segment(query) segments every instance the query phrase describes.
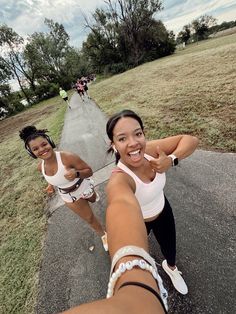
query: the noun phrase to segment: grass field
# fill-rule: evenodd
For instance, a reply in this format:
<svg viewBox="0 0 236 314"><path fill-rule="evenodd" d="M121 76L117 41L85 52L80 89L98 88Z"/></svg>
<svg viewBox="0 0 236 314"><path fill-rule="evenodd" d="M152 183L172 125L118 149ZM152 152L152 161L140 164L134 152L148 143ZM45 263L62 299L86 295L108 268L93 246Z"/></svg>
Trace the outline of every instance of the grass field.
<svg viewBox="0 0 236 314"><path fill-rule="evenodd" d="M232 35L210 40L191 45L173 55L141 66L121 74L91 85L89 91L99 106L109 115L124 108L129 108L138 112L144 119L147 134L150 139L178 133L186 133L198 135L201 140L201 148L228 151L235 151L235 128L236 72L236 34ZM46 127L57 144L60 137L66 108L64 103L58 96L48 101L39 104L15 116L0 122L0 171L1 175L0 194L1 213L0 230L1 247L0 256L1 261L0 272L0 314L33 314L37 293L38 273L40 265L43 243L47 225L44 209L46 202L46 196L41 192L46 183L35 170L37 163L27 155L18 136L18 131L27 124L34 124L39 127Z"/></svg>
<svg viewBox="0 0 236 314"><path fill-rule="evenodd" d="M236 136L235 132L236 112L236 34L208 40L187 46L186 49L178 51L173 55L148 63L121 74L99 82L91 87L90 92L102 110L109 115L122 109L127 108L134 110L142 116L145 123L147 136L152 139L179 133L185 133L197 135L200 139L200 147L207 149L231 152L236 151Z"/></svg>
<svg viewBox="0 0 236 314"><path fill-rule="evenodd" d="M57 97L44 102L18 115L0 122L1 138L0 171L1 175L0 196L1 211L0 230L1 245L0 258L1 262L0 271L0 313L4 314L17 313L27 314L34 313L34 309L37 292L38 272L40 264L44 237L46 229L46 218L44 214L44 208L46 204L46 198L42 191L45 186L45 182L36 170L37 161L35 161L27 155L18 136L18 131L27 124L31 124L50 129L50 133L58 143L64 120L64 113L66 108L61 98Z"/></svg>

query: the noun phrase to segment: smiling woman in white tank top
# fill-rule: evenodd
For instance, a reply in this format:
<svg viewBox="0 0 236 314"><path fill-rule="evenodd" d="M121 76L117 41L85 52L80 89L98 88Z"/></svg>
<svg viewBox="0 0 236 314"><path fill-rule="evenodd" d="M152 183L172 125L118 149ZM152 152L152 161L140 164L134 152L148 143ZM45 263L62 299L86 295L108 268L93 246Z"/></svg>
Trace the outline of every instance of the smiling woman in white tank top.
<svg viewBox="0 0 236 314"><path fill-rule="evenodd" d="M124 110L114 115L108 120L106 128L107 134L111 142L110 148L108 152L115 152L116 157L117 167L113 170L107 186L108 203L119 202L119 199L124 198L127 202L127 210L129 210L129 205L138 202L146 227L148 233L152 230L161 248L162 253L165 259L162 263L163 268L171 279L176 290L182 294L186 294L188 289L176 265L176 242L175 223L171 207L163 191L166 181L165 172L171 167L177 165L180 160L192 154L198 145L198 138L188 135L179 135L165 138L160 140L146 141L144 131L142 120L137 114L130 110Z"/></svg>
<svg viewBox="0 0 236 314"><path fill-rule="evenodd" d="M31 157L42 159L38 166L38 170L41 171L48 184L45 190L48 194L53 194L56 188L59 194L67 206L76 213L91 226L92 229L101 237L104 248L106 251L108 250L106 233L101 224L94 215L89 204L95 202L97 198L97 195L94 189L94 183L91 177L93 173L91 167L78 156L78 155L71 152L60 151L54 151L55 145L48 135L46 134L47 130L39 130L34 126L27 126L20 131L20 138L24 141L26 150Z"/></svg>

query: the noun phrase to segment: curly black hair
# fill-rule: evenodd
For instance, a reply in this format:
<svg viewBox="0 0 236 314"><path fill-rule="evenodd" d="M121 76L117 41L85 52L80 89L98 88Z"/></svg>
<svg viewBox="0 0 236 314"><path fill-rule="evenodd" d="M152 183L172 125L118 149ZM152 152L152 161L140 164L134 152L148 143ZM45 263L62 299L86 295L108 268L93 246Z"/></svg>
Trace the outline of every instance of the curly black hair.
<svg viewBox="0 0 236 314"><path fill-rule="evenodd" d="M38 137L39 136L45 137L46 139L46 133L49 131L46 129L38 129L34 126L30 125L25 127L20 131L19 130L19 135L20 137L24 142L27 145L29 141Z"/></svg>

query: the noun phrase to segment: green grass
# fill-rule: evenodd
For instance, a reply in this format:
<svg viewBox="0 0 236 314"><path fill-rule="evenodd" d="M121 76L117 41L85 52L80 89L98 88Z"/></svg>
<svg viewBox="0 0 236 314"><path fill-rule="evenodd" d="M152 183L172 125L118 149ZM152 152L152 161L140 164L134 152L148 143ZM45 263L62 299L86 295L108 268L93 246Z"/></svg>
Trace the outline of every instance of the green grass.
<svg viewBox="0 0 236 314"><path fill-rule="evenodd" d="M109 78L91 86L90 93L103 111L109 115L126 108L136 111L143 118L146 129L146 133L149 138L158 138L180 133L194 134L200 138L200 147L207 149L232 152L236 151L235 132L236 113L235 109L236 93L236 34L231 35L192 44L172 55L143 65L121 74Z"/></svg>
<svg viewBox="0 0 236 314"><path fill-rule="evenodd" d="M1 246L0 257L1 262L0 271L0 285L1 289L0 298L0 312L4 314L14 313L34 313L37 292L38 272L41 260L42 248L46 227L46 218L44 214L44 208L46 204L46 197L42 191L45 186L45 182L36 170L37 162L28 156L23 146L23 142L18 138L18 129L13 132L1 143L0 166L1 177L0 192L1 214L0 229ZM60 98L56 97L31 108L18 116L23 116L28 123L26 124L36 124L37 127L47 127L56 143L59 140L64 120L65 106L62 106ZM27 125L23 123L22 127Z"/></svg>

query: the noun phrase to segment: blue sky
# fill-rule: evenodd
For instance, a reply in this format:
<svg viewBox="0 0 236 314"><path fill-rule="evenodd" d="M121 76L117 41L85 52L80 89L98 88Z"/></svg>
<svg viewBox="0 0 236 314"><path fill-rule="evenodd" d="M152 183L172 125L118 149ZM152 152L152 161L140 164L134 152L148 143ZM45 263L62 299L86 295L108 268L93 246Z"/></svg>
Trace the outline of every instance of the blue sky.
<svg viewBox="0 0 236 314"><path fill-rule="evenodd" d="M88 30L85 29L82 13L89 17L96 7L100 7L104 4L104 0L17 0L0 0L0 24L4 23L13 28L21 36L26 37L36 31L45 31L46 29L43 22L46 17L63 24L71 39L71 44L80 48L83 40L85 40ZM212 15L216 18L218 23L226 21L236 20L236 0L162 0L164 10L157 14L157 18L163 21L168 30L173 30L176 34L181 30L184 25L189 23L194 19L204 14Z"/></svg>

